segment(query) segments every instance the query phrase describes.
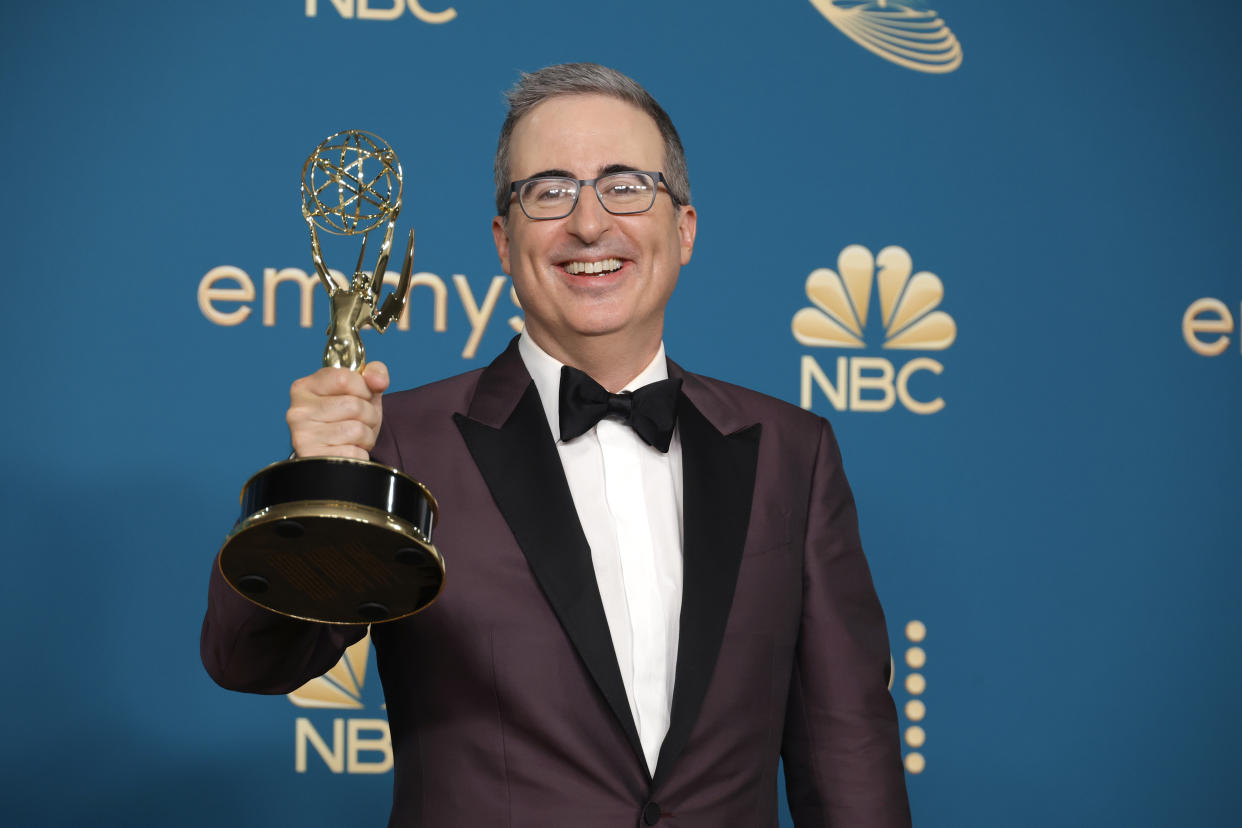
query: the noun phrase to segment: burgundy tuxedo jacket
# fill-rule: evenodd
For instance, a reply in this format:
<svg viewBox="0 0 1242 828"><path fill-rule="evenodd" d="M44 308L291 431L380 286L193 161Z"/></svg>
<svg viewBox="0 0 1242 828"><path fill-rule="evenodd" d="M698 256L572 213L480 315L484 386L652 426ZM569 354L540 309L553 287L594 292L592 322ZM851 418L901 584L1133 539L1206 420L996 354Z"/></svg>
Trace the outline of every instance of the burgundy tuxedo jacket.
<svg viewBox="0 0 1242 828"><path fill-rule="evenodd" d="M671 721L654 775L648 772L617 664L587 545L539 398L514 343L488 367L384 399L384 425L372 456L425 482L441 506L435 541L446 559L446 586L438 602L418 615L371 628L395 752L392 826L627 828L655 824L672 828L776 828L778 759L784 758L789 805L798 827L887 828L910 825L894 704L887 689L889 646L884 620L860 545L854 503L828 422L784 402L669 366L670 376L684 378L678 413L684 468L684 587ZM256 608L230 590L214 567L202 637L202 659L212 677L226 688L284 694L328 670L365 630L297 622Z"/></svg>

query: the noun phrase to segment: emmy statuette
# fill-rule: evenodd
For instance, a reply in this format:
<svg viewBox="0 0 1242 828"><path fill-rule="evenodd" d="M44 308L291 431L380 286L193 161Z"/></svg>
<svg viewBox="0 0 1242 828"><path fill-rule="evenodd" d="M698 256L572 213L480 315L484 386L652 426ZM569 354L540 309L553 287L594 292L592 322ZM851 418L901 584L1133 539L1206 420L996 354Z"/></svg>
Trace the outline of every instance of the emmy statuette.
<svg viewBox="0 0 1242 828"><path fill-rule="evenodd" d="M280 461L256 473L241 490L241 517L227 537L217 560L222 574L232 588L253 603L286 616L325 623L364 624L395 620L417 612L433 602L443 588L444 562L431 540L438 506L425 486L397 470L375 462L333 457L311 457ZM411 230L398 285L381 304L379 300L402 196L402 172L396 154L384 140L368 132L353 130L334 134L320 144L303 165L302 211L310 232L313 262L332 304L322 365L360 371L366 360L358 329L369 326L382 333L404 307L412 271L414 234ZM317 230L363 239L351 283L340 285L325 264ZM377 265L370 275L362 271L369 233L386 224Z"/></svg>

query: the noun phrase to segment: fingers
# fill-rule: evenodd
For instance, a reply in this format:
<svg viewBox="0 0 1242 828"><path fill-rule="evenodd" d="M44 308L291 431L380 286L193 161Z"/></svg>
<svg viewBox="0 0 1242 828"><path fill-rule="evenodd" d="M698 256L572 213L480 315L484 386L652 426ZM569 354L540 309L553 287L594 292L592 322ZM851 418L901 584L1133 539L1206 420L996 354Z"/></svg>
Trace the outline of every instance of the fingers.
<svg viewBox="0 0 1242 828"><path fill-rule="evenodd" d="M379 394L386 390L389 384L389 375L385 364L378 361L374 361L366 364L362 372L362 378L372 392Z"/></svg>
<svg viewBox="0 0 1242 828"><path fill-rule="evenodd" d="M311 375L296 380L290 387L290 405L286 417L294 450L298 457L335 456L368 459L375 442L382 420L381 396L389 381L386 366L377 362L368 365L362 374L340 368L323 368Z"/></svg>

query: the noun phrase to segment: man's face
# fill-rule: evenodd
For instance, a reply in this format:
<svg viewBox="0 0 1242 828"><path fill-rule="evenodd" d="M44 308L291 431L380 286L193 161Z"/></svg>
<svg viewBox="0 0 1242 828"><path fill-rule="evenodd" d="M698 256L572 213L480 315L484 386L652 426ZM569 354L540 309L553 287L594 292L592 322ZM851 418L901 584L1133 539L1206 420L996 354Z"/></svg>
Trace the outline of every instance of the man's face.
<svg viewBox="0 0 1242 828"><path fill-rule="evenodd" d="M675 208L663 185L652 208L643 214L617 216L606 212L593 189L583 188L573 213L562 219L535 221L526 217L514 197L506 223L497 216L492 227L502 267L512 278L532 336L547 350L571 354L584 338L622 333L619 342L653 350L662 333L664 309L674 288L680 267L691 260L697 218L693 207ZM512 135L510 158L511 181L549 174L589 180L619 169L663 170L664 148L656 123L641 110L621 100L601 95L573 95L548 99L527 113L517 124ZM586 264L597 270L603 262L604 273L581 272Z"/></svg>

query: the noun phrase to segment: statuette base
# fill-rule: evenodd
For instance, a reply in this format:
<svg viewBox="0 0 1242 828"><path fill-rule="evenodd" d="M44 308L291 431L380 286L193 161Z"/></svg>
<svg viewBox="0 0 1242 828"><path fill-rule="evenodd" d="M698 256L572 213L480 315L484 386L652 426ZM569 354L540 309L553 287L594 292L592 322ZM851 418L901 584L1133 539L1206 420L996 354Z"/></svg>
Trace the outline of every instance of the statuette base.
<svg viewBox="0 0 1242 828"><path fill-rule="evenodd" d="M226 539L217 561L222 575L236 592L257 605L288 617L331 624L367 624L391 621L414 614L434 601L444 586L444 562L429 538L437 507L426 489L399 471L377 463L339 458L309 458L276 463L255 475L242 490L243 517Z"/></svg>

